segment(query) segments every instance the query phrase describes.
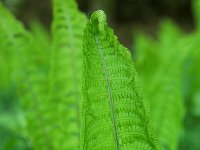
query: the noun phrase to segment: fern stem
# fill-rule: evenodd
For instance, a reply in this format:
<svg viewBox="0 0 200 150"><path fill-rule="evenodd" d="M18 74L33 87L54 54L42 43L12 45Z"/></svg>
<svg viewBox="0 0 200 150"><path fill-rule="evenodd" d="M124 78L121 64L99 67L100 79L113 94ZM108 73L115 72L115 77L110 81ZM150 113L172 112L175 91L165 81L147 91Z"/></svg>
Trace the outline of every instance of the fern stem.
<svg viewBox="0 0 200 150"><path fill-rule="evenodd" d="M106 63L104 59L103 53L99 43L99 38L96 34L95 39L95 40L97 47L98 51L102 64L102 66L103 70L107 85L107 90L109 97L109 106L111 110L112 122L114 130L114 136L116 144L116 146L117 150L120 150L119 141L118 133L117 128L116 121L115 106L112 94L112 90L110 81L109 76L109 74L107 68Z"/></svg>

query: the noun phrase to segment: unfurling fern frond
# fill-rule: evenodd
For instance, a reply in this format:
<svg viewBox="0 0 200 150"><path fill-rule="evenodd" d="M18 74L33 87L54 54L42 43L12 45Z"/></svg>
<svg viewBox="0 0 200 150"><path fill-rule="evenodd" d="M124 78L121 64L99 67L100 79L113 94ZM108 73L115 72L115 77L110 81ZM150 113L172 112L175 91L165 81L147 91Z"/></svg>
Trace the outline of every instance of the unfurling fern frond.
<svg viewBox="0 0 200 150"><path fill-rule="evenodd" d="M49 84L49 105L51 108L51 115L53 123L55 127L51 130L54 141L53 142L56 149L68 149L72 150L75 149L79 149L79 125L80 121L79 112L79 104L81 97L80 90L81 92L80 80L81 76L82 56L82 41L83 31L87 21L86 17L78 10L75 0L53 0L53 23L52 27L53 45L51 55ZM56 111L56 113L53 112Z"/></svg>
<svg viewBox="0 0 200 150"><path fill-rule="evenodd" d="M129 51L120 44L113 32L106 24L106 16L103 11L100 10L93 13L84 33L84 57L83 97L84 97L81 103L81 116L82 120L81 125L81 149L88 150L92 149L93 150L126 150L135 149L140 150L155 149L159 149L154 133L151 126L150 115L147 103L144 99L133 63Z"/></svg>

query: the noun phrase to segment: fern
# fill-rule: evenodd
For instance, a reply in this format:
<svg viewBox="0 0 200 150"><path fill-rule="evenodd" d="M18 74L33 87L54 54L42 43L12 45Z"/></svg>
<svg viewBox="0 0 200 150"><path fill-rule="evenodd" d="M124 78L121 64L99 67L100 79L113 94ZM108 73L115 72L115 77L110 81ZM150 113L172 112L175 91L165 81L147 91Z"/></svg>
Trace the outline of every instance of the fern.
<svg viewBox="0 0 200 150"><path fill-rule="evenodd" d="M81 97L80 90L81 66L82 60L81 62L82 52L81 54L82 46L82 42L83 30L86 24L86 17L80 12L79 12L76 4L74 0L53 0L53 16L54 18L52 28L53 44L51 56L50 73L49 83L50 81L49 90L49 104L51 108L52 113L52 122L54 119L55 128L52 129L52 135L55 139L53 142L56 149L79 149L79 111L79 104ZM54 110L58 111L55 115Z"/></svg>
<svg viewBox="0 0 200 150"><path fill-rule="evenodd" d="M184 72L185 72L184 76L185 82L185 93L187 109L187 112L184 124L185 128L185 131L181 140L180 147L180 149L186 150L188 149L195 150L200 149L200 147L198 139L200 138L199 134L200 130L200 113L199 109L200 105L200 99L199 95L200 91L200 79L199 81L200 73L199 69L200 61L199 42L200 38L200 34L199 30L200 24L200 18L199 14L200 10L200 1L198 0L193 0L193 13L195 21L196 29L196 31L192 34L190 38L192 38L191 42L192 46L191 48L191 52L187 59L185 63L185 68ZM192 147L190 146L193 145Z"/></svg>
<svg viewBox="0 0 200 150"><path fill-rule="evenodd" d="M161 59L159 53L159 46L157 41L156 41L151 37L141 32L136 32L136 34L134 37L134 45L132 49L134 50L135 58L135 66L139 74L139 76L141 80L143 83L146 92L148 90L148 86L150 85L155 72L157 69L160 63Z"/></svg>
<svg viewBox="0 0 200 150"><path fill-rule="evenodd" d="M1 87L1 94L4 93L5 95L1 98L1 102L4 98L8 107L6 107L7 114L0 114L2 119L5 119L0 121L2 123L1 126L1 131L8 135L8 138L4 137L3 141L4 145L3 150L9 142L9 147L12 149L17 149L21 146L15 144L15 143L11 144L8 140L16 141L20 141L20 138L23 138L23 140L27 140L25 138L24 123L24 119L19 108L18 103L18 97L16 93L17 88L19 94L19 88L23 80L25 71L23 66L26 66L21 64L26 64L26 59L27 49L30 42L30 36L28 32L24 28L22 24L18 21L15 18L1 3L0 5L0 42L0 54L2 58L0 64L3 67L0 67L1 76L0 79ZM12 136L7 133L10 129L15 134ZM2 118L3 115L8 117ZM14 135L18 133L19 136ZM1 78L3 76L5 78ZM8 113L10 110L10 114ZM3 130L2 127L4 125ZM22 147L19 149L23 149ZM20 132L17 131L20 130Z"/></svg>
<svg viewBox="0 0 200 150"><path fill-rule="evenodd" d="M40 67L47 71L49 62L50 54L51 45L51 41L49 33L43 25L37 20L32 20L30 24L30 32L31 32L34 39L34 43L37 43L34 46L34 50L35 52L33 53L35 58L37 57L37 61L35 63Z"/></svg>
<svg viewBox="0 0 200 150"><path fill-rule="evenodd" d="M53 41L51 59L50 65L48 62L49 60L49 52L48 40L44 41L39 40L41 36L45 37L41 33L42 28L38 29L37 25L32 25L33 35L30 35L16 19L6 10L2 6L2 15L3 19L1 28L5 34L2 35L2 39L8 40L2 43L5 44L13 44L14 47L5 45L5 49L7 46L11 52L12 57L16 55L16 59L13 60L13 65L18 65L16 71L19 75L15 73L12 77L20 77L20 97L25 113L27 123L27 127L34 149L79 149L79 113L80 87L81 65L82 34L84 26L86 23L86 17L78 11L76 4L74 0L69 1L63 0L54 0L53 3L54 14L53 27L52 25ZM46 78L49 72L49 78ZM16 50L20 49L19 52Z"/></svg>
<svg viewBox="0 0 200 150"><path fill-rule="evenodd" d="M40 45L35 44L35 55L31 53L32 62L29 63L29 80L31 80L31 84L26 84L26 89L31 91L31 93L27 93L27 98L32 99L32 102L28 102L24 105L26 106L27 119L29 123L30 132L35 150L36 149L79 149L79 113L78 108L80 97L80 78L81 60L82 38L82 34L84 23L86 20L85 16L78 11L75 1L55 0L53 2L53 23L52 28L53 44L50 59L51 61L47 69L48 64L47 60L49 60L48 53L48 47L46 44L48 41L41 43L38 38L39 35L34 32L34 42L40 43ZM45 78L49 72L49 78ZM30 123L37 119L34 123ZM37 132L32 132L37 129Z"/></svg>
<svg viewBox="0 0 200 150"><path fill-rule="evenodd" d="M93 13L84 33L84 66L83 89L83 97L81 113L82 117L81 132L81 149L91 149L95 150L99 149L109 149L107 150L116 149L159 149L151 125L149 115L149 110L147 104L141 92L140 85L130 54L127 49L120 45L112 30L106 25L106 16L103 11L100 10Z"/></svg>
<svg viewBox="0 0 200 150"><path fill-rule="evenodd" d="M0 6L0 19L1 17L0 24L0 30L1 36L0 34L1 46L1 53L2 53L1 57L2 57L1 61L2 69L3 69L1 75L5 76L4 77L3 81L0 83L7 82L7 83L3 84L8 87L8 85L12 84L16 84L16 82L20 77L22 74L20 68L21 64L20 66L19 56L23 57L24 55L25 50L27 47L27 45L23 43L28 43L28 35L26 31L24 30L23 26L20 22L16 22L15 18L12 15L8 10L7 11L1 3Z"/></svg>
<svg viewBox="0 0 200 150"><path fill-rule="evenodd" d="M174 46L172 52L166 60L161 64L159 69L155 74L154 79L152 82L151 87L148 94L151 99L150 104L151 106L153 123L156 130L157 136L161 143L161 145L164 149L177 150L178 143L182 129L183 120L184 116L183 89L182 73L183 67L184 62L190 52L190 44L191 40L183 38L177 43L185 43L185 47L183 48L182 44Z"/></svg>
<svg viewBox="0 0 200 150"><path fill-rule="evenodd" d="M198 0L192 0L193 6L192 4L193 8L193 12L195 23L198 31L199 33L200 27L200 1Z"/></svg>
<svg viewBox="0 0 200 150"><path fill-rule="evenodd" d="M170 58L167 57L171 57L171 53L172 55L174 48L173 50L172 45L176 42L174 41L179 41L177 40L183 37L183 35L181 31L180 31L178 27L175 23L168 19L166 19L161 21L158 33L158 39L159 51L157 52L160 58L160 63L161 63L168 60ZM165 60L166 58L167 60Z"/></svg>
<svg viewBox="0 0 200 150"><path fill-rule="evenodd" d="M146 89L147 88L148 90L148 85L150 85L153 77L160 64L170 57L171 52L169 51L174 50L170 47L174 42L175 41L182 36L182 33L172 21L166 19L161 22L158 33L157 38L157 39L144 34L145 33L140 32L136 32L136 36L134 36L135 41L134 39L135 44L132 49L136 51L135 52L136 58L135 56L136 64L136 68L139 72L139 74L144 83Z"/></svg>
<svg viewBox="0 0 200 150"><path fill-rule="evenodd" d="M168 149L173 150L177 149L180 136L182 130L182 126L184 115L184 110L183 79L183 66L191 50L192 45L191 43L192 39L188 37L184 37L181 31L169 20L165 20L161 22L159 31L157 36L158 40L150 41L148 36L143 36L143 40L145 40L147 48L140 49L144 44L137 39L140 37L136 37L136 54L139 50L140 58L144 56L143 60L139 59L136 59L137 63L136 64L140 61L147 64L145 67L144 65L139 69L142 70L140 74L144 82L144 86L148 96L150 100L150 104L152 112L152 117L154 128L156 129L156 133L163 149ZM156 46L151 46L154 44Z"/></svg>
<svg viewBox="0 0 200 150"><path fill-rule="evenodd" d="M200 10L200 1L198 0L193 0L193 11L195 18L197 32L193 33L190 38L192 38L192 44L191 51L192 51L187 60L185 69L186 75L185 74L187 83L186 85L187 89L186 90L186 94L188 102L188 104L192 105L189 111L192 113L193 110L195 115L195 111L196 112L198 113L196 115L200 114L198 111L196 111L199 105L197 105L199 100L198 96L200 92L200 79L199 81L200 72L198 68L199 68L200 63L199 59L200 54L199 50L200 30L199 32L200 22L200 18L199 14Z"/></svg>
<svg viewBox="0 0 200 150"><path fill-rule="evenodd" d="M1 32L4 36L4 40L2 40L2 44L5 44L6 51L10 52L10 56L7 56L7 60L11 65L11 75L10 81L16 84L18 92L24 112L26 119L28 132L35 149L49 149L51 142L49 141L47 124L50 122L46 122L47 118L49 114L45 112L47 112L45 107L46 101L44 101L44 97L47 90L45 92L46 78L43 69L41 66L40 60L42 56L40 55L41 49L38 51L37 43L34 43L34 38L26 31L21 23L15 19L15 17L7 10L1 5L1 14L3 19L1 23L2 29L1 27ZM6 67L9 67L8 63Z"/></svg>

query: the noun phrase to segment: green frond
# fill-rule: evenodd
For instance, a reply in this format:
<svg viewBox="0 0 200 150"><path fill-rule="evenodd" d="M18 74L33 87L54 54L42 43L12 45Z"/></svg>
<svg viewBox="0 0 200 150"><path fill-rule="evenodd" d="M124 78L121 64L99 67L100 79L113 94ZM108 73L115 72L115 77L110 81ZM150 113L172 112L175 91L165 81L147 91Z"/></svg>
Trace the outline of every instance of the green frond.
<svg viewBox="0 0 200 150"><path fill-rule="evenodd" d="M187 113L185 118L184 125L185 128L184 133L181 139L180 145L180 149L183 150L191 149L192 150L196 150L200 149L199 141L198 140L200 137L199 133L200 131L200 80L200 73L199 69L200 63L200 53L199 48L200 46L199 41L200 39L199 32L195 32L197 33L191 35L191 46L190 48L191 52L187 59L185 63L184 72L184 79L185 83L184 87L185 99L185 103L187 107ZM192 147L190 146L193 145Z"/></svg>
<svg viewBox="0 0 200 150"><path fill-rule="evenodd" d="M27 43L29 43L29 36L27 32L24 29L23 25L18 21L16 21L15 17L2 5L0 3L0 29L1 51L0 49L1 56L1 60L0 64L2 65L1 69L1 74L0 76L2 76L1 86L7 86L7 89L9 85L16 85L16 81L17 81L22 78L21 77L23 73L22 74L21 67L19 57L23 57L25 52L25 50L27 47Z"/></svg>
<svg viewBox="0 0 200 150"><path fill-rule="evenodd" d="M46 29L44 25L37 20L32 20L29 26L30 27L30 31L32 34L35 45L34 43L34 51L36 51L32 54L36 56L34 57L38 57L36 62L40 67L43 66L43 69L46 70L49 64L50 53L51 47L51 43L50 34L48 30Z"/></svg>
<svg viewBox="0 0 200 150"><path fill-rule="evenodd" d="M186 83L185 88L185 95L187 100L189 104L193 105L193 106L198 108L198 105L195 105L196 102L195 102L198 98L198 96L200 92L200 79L199 81L200 72L198 68L199 68L200 64L200 53L199 48L200 44L199 43L200 37L198 33L196 34L192 34L190 37L192 46L190 47L191 51L190 55L188 57L186 63L185 61L185 66L184 70L185 74L184 75ZM189 111L192 112L190 111L197 110L194 108L193 110L192 106ZM194 99L194 103L193 101ZM193 103L195 104L192 104Z"/></svg>
<svg viewBox="0 0 200 150"><path fill-rule="evenodd" d="M193 6L192 4L193 9L193 13L195 21L196 26L199 31L200 27L200 0L192 0L192 2Z"/></svg>
<svg viewBox="0 0 200 150"><path fill-rule="evenodd" d="M125 150L135 149L140 150L155 149L159 149L154 133L151 126L150 115L148 105L143 96L137 74L134 68L130 52L119 43L112 30L106 25L106 14L100 10L93 13L84 33L83 52L84 63L83 92L83 99L81 103L81 116L82 120L81 125L81 149L88 150L92 149L95 150L118 150L122 149Z"/></svg>
<svg viewBox="0 0 200 150"><path fill-rule="evenodd" d="M184 93L183 85L184 87L183 78L183 67L191 51L192 45L193 40L189 37L184 37L182 33L178 28L172 21L168 20L163 20L160 25L160 28L158 32L158 39L153 40L145 35L140 37L136 37L136 53L139 53L139 59L135 59L138 65L141 60L140 73L141 77L144 82L143 84L146 92L150 101L151 111L153 122L154 127L156 131L157 136L162 148L168 150L176 150L178 146L178 142L182 131L182 127L184 115Z"/></svg>
<svg viewBox="0 0 200 150"><path fill-rule="evenodd" d="M160 55L159 46L157 41L151 37L142 32L136 32L135 36L134 37L134 44L133 48L135 59L134 57L135 63L135 67L139 74L139 76L144 85L145 90L148 89L148 85L150 85L155 72L157 69L161 61Z"/></svg>
<svg viewBox="0 0 200 150"><path fill-rule="evenodd" d="M172 52L167 59L161 63L159 68L155 74L155 75L148 93L150 99L150 103L154 128L156 129L156 133L163 149L170 150L176 150L178 146L178 141L179 141L182 130L183 121L185 112L184 104L183 81L183 66L185 61L187 57L190 52L191 40L184 38L176 42L179 44L174 45L171 51ZM182 42L185 46L183 47Z"/></svg>
<svg viewBox="0 0 200 150"><path fill-rule="evenodd" d="M181 31L175 23L168 19L166 19L161 21L158 33L158 37L159 51L157 52L159 56L161 61L159 62L161 63L168 60L169 58L173 52L174 48L173 50L172 45L176 44L179 39L183 37L183 35ZM166 58L167 60L165 60Z"/></svg>
<svg viewBox="0 0 200 150"><path fill-rule="evenodd" d="M82 55L82 41L83 31L87 21L86 16L79 11L75 2L75 0L53 0L53 16L52 33L53 45L52 45L49 80L49 101L48 103L51 108L52 116L52 121L54 121L55 128L50 132L55 140L53 142L55 149L68 149L72 150L75 149L79 149L79 126L80 122L79 109L79 105L81 97L81 88L80 83L81 77ZM53 112L56 111L56 113Z"/></svg>
<svg viewBox="0 0 200 150"><path fill-rule="evenodd" d="M0 42L0 54L1 60L0 65L3 67L0 67L0 77L1 89L1 94L4 93L4 97L0 97L1 102L5 98L7 105L14 105L18 108L13 109L13 114L9 114L2 123L5 123L5 128L2 130L2 124L1 127L2 132L9 132L9 130L16 130L15 132L20 136L26 140L23 134L25 134L24 127L25 123L21 124L22 119L24 123L24 118L19 108L18 103L19 96L15 94L17 93L19 94L20 89L23 83L25 83L25 74L27 65L26 65L28 58L26 57L28 52L28 48L30 43L30 34L26 31L24 27L4 6L0 4ZM20 137L12 136L7 133L13 141L18 141ZM10 144L10 148L17 149L18 145L16 143ZM0 140L5 143L4 144L6 147L6 143L9 142L9 138L4 137L4 140ZM8 117L12 115L13 119ZM0 114L1 116L6 115L4 114ZM12 129L8 126L12 126L13 125ZM6 78L1 78L3 76ZM5 121L10 121L8 122Z"/></svg>

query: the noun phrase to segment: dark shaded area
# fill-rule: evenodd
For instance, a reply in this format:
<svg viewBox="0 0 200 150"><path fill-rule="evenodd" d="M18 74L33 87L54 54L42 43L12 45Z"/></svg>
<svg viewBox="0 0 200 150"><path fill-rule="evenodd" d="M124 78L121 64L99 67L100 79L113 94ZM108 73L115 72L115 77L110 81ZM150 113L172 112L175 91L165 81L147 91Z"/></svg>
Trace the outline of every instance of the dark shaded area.
<svg viewBox="0 0 200 150"><path fill-rule="evenodd" d="M171 0L161 0L163 1L157 0L117 0L116 3L116 20L118 23L137 22L144 23L148 22L152 22L156 20L158 20L163 17L169 17L173 19L184 26L185 26L185 24L192 27L193 25L193 20L191 8L191 0L175 0L177 1Z"/></svg>
<svg viewBox="0 0 200 150"><path fill-rule="evenodd" d="M108 16L108 21L110 25L114 28L116 33L119 37L120 41L127 46L131 48L132 36L132 30L133 26L140 29L144 30L150 33L150 34L154 34L157 29L158 24L161 19L167 17L171 18L179 24L185 31L190 31L194 28L194 24L191 7L191 0L157 0L97 0L77 0L79 8L83 11L89 16L91 12L97 9L101 9L105 10ZM34 18L38 18L48 29L50 29L50 25L52 18L52 13L51 2L50 0L46 1L36 0L1 0L15 13L17 17L21 20L27 25L29 21Z"/></svg>

